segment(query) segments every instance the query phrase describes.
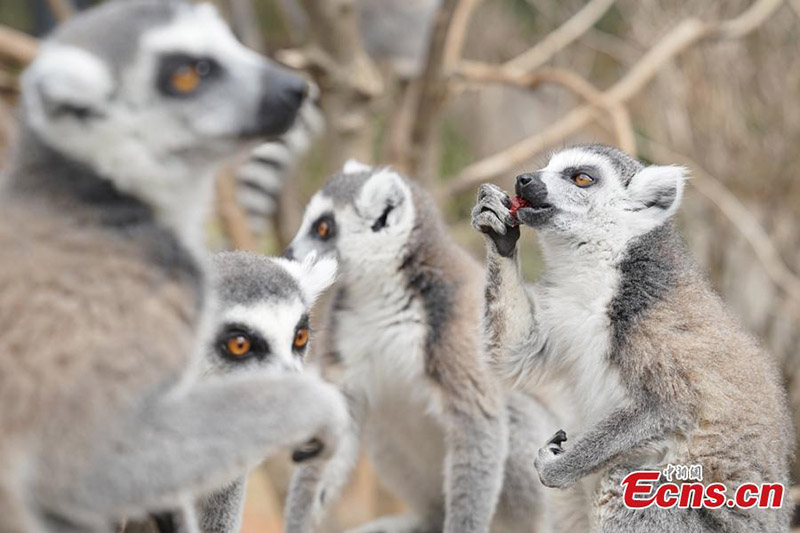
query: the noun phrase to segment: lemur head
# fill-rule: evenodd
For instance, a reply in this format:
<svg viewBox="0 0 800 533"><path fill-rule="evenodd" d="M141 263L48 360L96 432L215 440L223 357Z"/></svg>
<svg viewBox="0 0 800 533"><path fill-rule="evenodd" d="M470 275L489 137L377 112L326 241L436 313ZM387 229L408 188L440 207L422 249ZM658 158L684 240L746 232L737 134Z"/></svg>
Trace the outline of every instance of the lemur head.
<svg viewBox="0 0 800 533"><path fill-rule="evenodd" d="M542 170L517 176L516 194L524 199L527 206L519 208L517 215L522 223L539 229L546 239L548 235L560 236L576 242L613 239L624 242L662 224L676 212L681 201L686 169L675 166L646 166L618 149L601 145L578 145L555 153Z"/></svg>
<svg viewBox="0 0 800 533"><path fill-rule="evenodd" d="M79 15L56 30L42 45L39 55L24 74L22 84L22 117L29 131L43 143L68 158L88 166L122 190L143 198L149 203L182 202L189 187L198 187L197 175L210 175L215 166L252 138L282 134L291 126L308 87L303 79L239 44L213 7L180 0L113 0Z"/></svg>
<svg viewBox="0 0 800 533"><path fill-rule="evenodd" d="M212 277L219 304L213 341L205 360L205 372L220 373L255 367L281 372L300 370L310 341L309 312L316 298L334 281L337 266L335 259L310 257L301 262L278 258L270 258L246 252L222 252L212 257Z"/></svg>
<svg viewBox="0 0 800 533"><path fill-rule="evenodd" d="M312 198L307 206L300 228L286 252L287 257L302 258L313 252L320 254L335 254L341 262L343 271L351 268L400 261L414 225L415 217L414 197L410 186L403 177L390 168L373 168L354 161L348 161L341 173L330 178L324 187Z"/></svg>

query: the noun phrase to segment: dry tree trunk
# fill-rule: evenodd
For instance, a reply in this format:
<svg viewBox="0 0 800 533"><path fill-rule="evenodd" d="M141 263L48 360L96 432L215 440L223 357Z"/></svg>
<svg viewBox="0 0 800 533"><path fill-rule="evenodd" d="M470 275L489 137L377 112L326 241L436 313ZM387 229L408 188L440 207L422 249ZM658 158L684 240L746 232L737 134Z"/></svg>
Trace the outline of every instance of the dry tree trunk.
<svg viewBox="0 0 800 533"><path fill-rule="evenodd" d="M365 161L372 161L372 150L371 103L383 93L383 82L376 68L364 50L357 24L357 15L353 0L301 0L309 17L310 33L315 42L305 51L305 62L314 75L321 89L321 104L327 120L326 137L326 150L327 166L329 170L341 167L347 158L353 157Z"/></svg>

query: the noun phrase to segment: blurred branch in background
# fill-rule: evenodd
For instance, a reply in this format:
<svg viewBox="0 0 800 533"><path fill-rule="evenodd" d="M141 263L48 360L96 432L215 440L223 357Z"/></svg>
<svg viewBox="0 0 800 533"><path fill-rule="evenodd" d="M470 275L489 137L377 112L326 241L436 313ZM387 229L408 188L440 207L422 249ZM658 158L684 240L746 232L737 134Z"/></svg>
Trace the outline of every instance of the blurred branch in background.
<svg viewBox="0 0 800 533"><path fill-rule="evenodd" d="M230 22L236 34L245 45L259 52L263 52L265 48L264 40L262 32L258 22L257 14L254 6L252 0L228 0L230 16Z"/></svg>
<svg viewBox="0 0 800 533"><path fill-rule="evenodd" d="M245 212L237 200L235 168L230 165L221 170L216 180L216 191L217 211L223 231L229 240L231 249L253 251L257 251L258 247L248 224Z"/></svg>
<svg viewBox="0 0 800 533"><path fill-rule="evenodd" d="M622 105L606 101L602 92L575 72L563 69L544 67L528 74L519 74L504 67L467 61L463 61L458 74L459 78L468 83L500 83L530 90L536 89L539 85L548 83L560 85L581 98L593 107L607 112L612 120L619 147L630 153L636 153L635 137L628 110Z"/></svg>
<svg viewBox="0 0 800 533"><path fill-rule="evenodd" d="M503 64L504 69L511 71L529 72L543 65L549 61L559 52L574 42L592 28L609 9L614 4L615 0L591 0L585 6L562 25L548 35L533 47Z"/></svg>
<svg viewBox="0 0 800 533"><path fill-rule="evenodd" d="M774 245L769 235L756 218L745 206L724 184L709 173L697 162L654 141L647 139L644 144L644 154L660 164L683 164L691 170L691 178L689 183L718 208L746 240L753 250L761 265L775 285L792 300L792 317L800 327L800 278L790 270Z"/></svg>
<svg viewBox="0 0 800 533"><path fill-rule="evenodd" d="M625 103L645 87L662 66L703 39L734 39L741 38L764 22L781 4L783 0L757 0L751 7L737 17L723 22L707 23L695 18L689 18L680 23L646 52L634 66L610 88L603 93L601 99L605 106L618 106ZM520 142L498 153L471 164L447 185L447 193L457 194L473 188L482 182L495 178L512 170L526 160L561 141L596 119L593 105L585 105L573 110L546 130Z"/></svg>
<svg viewBox="0 0 800 533"><path fill-rule="evenodd" d="M278 57L290 66L309 69L321 88L321 103L326 115L329 119L325 146L328 168L339 168L347 158L356 158L363 161L372 161L371 103L384 91L382 78L364 49L358 29L355 9L353 0L301 0L308 15L313 42L302 51L286 51Z"/></svg>
<svg viewBox="0 0 800 533"><path fill-rule="evenodd" d="M74 15L76 11L74 5L68 0L47 0L50 10L57 21L62 22Z"/></svg>
<svg viewBox="0 0 800 533"><path fill-rule="evenodd" d="M436 172L435 155L442 107L447 96L448 88L447 84L456 63L460 57L470 16L478 0L444 0L437 14L428 50L425 66L419 81L419 94L413 119L410 123L409 150L406 165L401 157L401 168L406 168L409 173L424 182L431 182Z"/></svg>
<svg viewBox="0 0 800 533"><path fill-rule="evenodd" d="M38 52L38 40L24 33L4 25L0 25L0 60L11 62L21 66L25 66L33 60Z"/></svg>

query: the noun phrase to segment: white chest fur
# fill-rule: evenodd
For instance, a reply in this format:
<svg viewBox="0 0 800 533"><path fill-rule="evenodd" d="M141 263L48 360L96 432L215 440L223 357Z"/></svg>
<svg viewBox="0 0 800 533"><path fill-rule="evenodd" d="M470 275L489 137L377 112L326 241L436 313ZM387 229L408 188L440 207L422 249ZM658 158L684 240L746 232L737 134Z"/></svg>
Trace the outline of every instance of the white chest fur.
<svg viewBox="0 0 800 533"><path fill-rule="evenodd" d="M425 354L424 350L427 333L424 310L420 301L412 298L401 278L371 286L367 280L355 291L348 290L347 304L337 311L336 325L337 352L342 356L345 386L366 402L364 421L364 445L375 464L383 480L399 496L410 503L419 498L430 503L441 497L442 468L430 466L443 464L445 452L444 435L439 416L438 396L424 375Z"/></svg>
<svg viewBox="0 0 800 533"><path fill-rule="evenodd" d="M369 403L379 403L387 397L398 393L404 396L413 393L419 393L424 370L424 341L427 333L424 312L420 302L412 297L401 278L372 285L367 281L360 287L347 290L347 300L345 308L338 311L336 317L337 330L335 336L338 344L337 349L344 362L346 380L349 386L361 391Z"/></svg>
<svg viewBox="0 0 800 533"><path fill-rule="evenodd" d="M549 270L545 278L534 287L537 309L537 319L541 333L546 339L547 373L563 383L572 396L573 412L569 418L579 425L574 430L582 432L588 424L595 422L626 402L626 395L617 370L608 364L611 341L611 325L607 310L618 285L618 273L612 266L601 263L595 263L584 268L572 268L565 270L556 267Z"/></svg>

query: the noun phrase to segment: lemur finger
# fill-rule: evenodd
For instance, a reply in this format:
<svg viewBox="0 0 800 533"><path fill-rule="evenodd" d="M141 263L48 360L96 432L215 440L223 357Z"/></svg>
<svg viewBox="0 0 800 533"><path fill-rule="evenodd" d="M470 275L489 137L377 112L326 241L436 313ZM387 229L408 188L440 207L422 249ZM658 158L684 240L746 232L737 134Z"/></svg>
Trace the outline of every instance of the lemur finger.
<svg viewBox="0 0 800 533"><path fill-rule="evenodd" d="M507 231L507 227L494 213L487 211L477 214L473 219L473 226L479 231L484 233L493 232L500 235L505 235Z"/></svg>
<svg viewBox="0 0 800 533"><path fill-rule="evenodd" d="M298 463L304 462L317 456L324 450L324 444L318 439L314 438L293 451L292 456L293 462Z"/></svg>
<svg viewBox="0 0 800 533"><path fill-rule="evenodd" d="M494 197L488 197L477 203L472 212L473 219L477 218L482 213L490 213L496 216L501 222L507 226L512 226L517 224L511 215L509 210L503 203L500 198Z"/></svg>
<svg viewBox="0 0 800 533"><path fill-rule="evenodd" d="M481 186L478 196L478 204L501 206L506 209L510 209L511 205L511 200L508 194L497 186L491 184L488 184Z"/></svg>
<svg viewBox="0 0 800 533"><path fill-rule="evenodd" d="M505 194L502 196L495 195L486 197L476 205L481 207L482 210L488 210L493 212L498 215L499 218L509 225L514 225L514 220L510 212L510 201Z"/></svg>

